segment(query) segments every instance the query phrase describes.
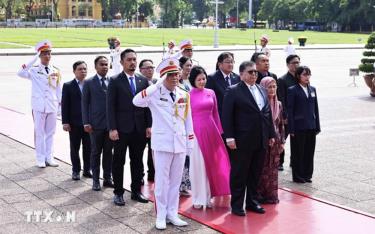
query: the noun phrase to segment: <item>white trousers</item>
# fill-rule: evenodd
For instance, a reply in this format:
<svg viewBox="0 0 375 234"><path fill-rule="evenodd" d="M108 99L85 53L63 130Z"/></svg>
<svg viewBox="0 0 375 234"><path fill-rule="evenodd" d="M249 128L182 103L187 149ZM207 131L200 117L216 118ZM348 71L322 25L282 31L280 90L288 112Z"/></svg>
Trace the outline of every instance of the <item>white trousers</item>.
<svg viewBox="0 0 375 234"><path fill-rule="evenodd" d="M155 189L154 193L155 195L157 215L157 219L166 219L168 215L168 217L177 217L178 213L179 197L179 187L181 183L186 153L172 153L160 151L154 151L155 173Z"/></svg>
<svg viewBox="0 0 375 234"><path fill-rule="evenodd" d="M49 161L52 159L53 139L54 134L56 129L56 125L57 113L53 112L54 113L46 113L33 110L34 128L34 138L36 154L37 163L41 163Z"/></svg>

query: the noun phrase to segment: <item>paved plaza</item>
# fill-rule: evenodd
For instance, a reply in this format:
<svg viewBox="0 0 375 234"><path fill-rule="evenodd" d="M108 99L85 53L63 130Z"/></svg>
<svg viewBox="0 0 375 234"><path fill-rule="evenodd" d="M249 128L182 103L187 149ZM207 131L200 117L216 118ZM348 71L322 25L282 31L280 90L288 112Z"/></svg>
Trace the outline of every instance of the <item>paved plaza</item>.
<svg viewBox="0 0 375 234"><path fill-rule="evenodd" d="M357 87L348 86L353 81L349 76L349 68L355 68L360 63L362 49L331 49L297 50L303 64L310 66L312 73L312 85L316 87L319 105L322 131L317 138L313 184L297 184L291 182L291 170L289 166L289 142L286 146L286 154L285 171L279 173L280 187L302 192L317 198L321 199L375 216L375 164L374 160L375 124L375 98L371 98L362 77L356 79ZM91 180L83 180L74 184L70 178L71 167L61 162L60 167L40 170L34 166L34 150L4 136L0 136L0 210L3 211L0 217L0 233L46 232L55 233L93 232L94 228L98 232L139 232L143 233L154 232L153 203L143 204L131 202L129 193L126 195L127 206L120 208L111 205L112 191L108 190L100 194L91 191ZM16 73L20 65L29 61L32 56L4 56L0 65L0 106L24 113L30 114L30 83L26 80L17 77ZM54 216L74 209L80 211L75 224L57 223L43 223L33 222L30 226L24 213L30 210L44 210L48 208L56 212ZM89 75L94 75L93 62L95 54L86 55L55 55L52 62L61 69L64 82L72 79L72 63L77 60L84 60L88 63ZM195 52L194 57L210 74L214 69L218 51ZM275 50L270 57L271 71L281 77L286 71L284 51ZM190 226L183 228L168 227L167 231L172 232L183 231L201 233L216 232L189 219ZM240 50L234 51L236 63L234 72L238 72L238 67L241 62L250 58L251 51ZM144 58L152 58L157 64L162 57L160 53L139 53L139 61ZM46 180L42 178L44 174L49 174Z"/></svg>

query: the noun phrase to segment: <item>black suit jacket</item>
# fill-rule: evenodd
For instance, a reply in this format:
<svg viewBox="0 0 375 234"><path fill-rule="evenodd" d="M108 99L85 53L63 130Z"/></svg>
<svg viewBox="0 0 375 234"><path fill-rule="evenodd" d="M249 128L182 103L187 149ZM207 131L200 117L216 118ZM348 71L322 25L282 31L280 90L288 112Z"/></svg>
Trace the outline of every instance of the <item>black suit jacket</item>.
<svg viewBox="0 0 375 234"><path fill-rule="evenodd" d="M134 95L133 97L128 79L125 73L121 71L121 73L111 78L108 86L107 99L107 108L108 130L117 130L124 133L130 133L135 130L140 133L145 133L146 128L151 127L151 111L147 108L136 107L132 102ZM148 80L145 78L135 74L136 89L136 93L137 93L148 87Z"/></svg>
<svg viewBox="0 0 375 234"><path fill-rule="evenodd" d="M222 108L224 96L225 92L228 87L228 86L222 73L219 69L215 73L208 75L206 86L206 88L212 89L215 93L217 101L218 107L218 111L221 119L222 117ZM237 74L233 73L232 72L230 76L231 81L231 85L234 85L240 82L240 78Z"/></svg>
<svg viewBox="0 0 375 234"><path fill-rule="evenodd" d="M62 116L62 124L69 124L73 126L83 126L82 120L81 101L81 91L77 82L74 78L72 81L64 83L62 90L61 112Z"/></svg>
<svg viewBox="0 0 375 234"><path fill-rule="evenodd" d="M273 77L276 82L277 80L277 75L273 73L269 72L268 72L264 74L263 74L259 72L258 71L258 75L256 83L259 84L260 84L260 82L264 77L268 76Z"/></svg>
<svg viewBox="0 0 375 234"><path fill-rule="evenodd" d="M82 94L82 119L84 125L90 124L94 130L107 130L106 111L106 93L101 86L101 82L96 74L95 76L85 80L83 87Z"/></svg>
<svg viewBox="0 0 375 234"><path fill-rule="evenodd" d="M297 84L298 84L297 80L292 74L288 72L283 76L278 79L277 80L277 94L279 101L281 101L283 108L283 118L287 119L287 96L288 88Z"/></svg>
<svg viewBox="0 0 375 234"><path fill-rule="evenodd" d="M275 137L275 132L272 120L272 115L267 96L267 91L259 85L256 85L261 92L265 102L264 107L260 110L247 85L242 80L240 83L229 87L224 97L222 120L225 138L234 138L238 148L253 149L265 148L268 147L268 140Z"/></svg>
<svg viewBox="0 0 375 234"><path fill-rule="evenodd" d="M288 110L288 127L291 134L301 130L315 130L318 134L320 131L320 122L319 115L317 98L316 89L313 87L308 85L308 98L306 95L302 87L298 84L293 86L288 89L288 94L287 98L288 102L287 104Z"/></svg>

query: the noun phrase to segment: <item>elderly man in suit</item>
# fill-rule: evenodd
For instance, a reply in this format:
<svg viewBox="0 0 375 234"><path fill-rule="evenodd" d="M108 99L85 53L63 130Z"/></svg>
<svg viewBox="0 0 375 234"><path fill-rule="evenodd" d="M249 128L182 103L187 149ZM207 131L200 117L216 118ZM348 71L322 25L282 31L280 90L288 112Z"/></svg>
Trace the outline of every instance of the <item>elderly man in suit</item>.
<svg viewBox="0 0 375 234"><path fill-rule="evenodd" d="M239 76L233 72L234 62L234 55L229 52L222 52L218 57L216 67L216 72L209 75L207 79L206 88L212 89L215 93L217 99L219 115L222 119L222 106L224 95L226 90L229 86L237 84L240 80Z"/></svg>
<svg viewBox="0 0 375 234"><path fill-rule="evenodd" d="M84 80L87 74L87 64L83 61L78 61L73 64L73 71L75 78L71 81L64 83L62 91L62 118L63 130L69 132L70 146L70 152L72 167L72 180L79 180L80 178L81 165L79 155L80 146L82 141L83 163L83 177L92 178L90 170L90 153L91 155L90 138L89 133L85 132L83 127L81 105L81 99Z"/></svg>
<svg viewBox="0 0 375 234"><path fill-rule="evenodd" d="M53 150L53 139L56 127L56 118L60 107L61 93L61 77L59 69L50 64L51 56L51 51L52 45L50 41L45 40L38 43L35 48L36 50L36 54L32 60L27 64L23 64L17 75L30 80L32 89L31 92L31 101L34 124L35 145L37 166L40 168L44 168L47 166L57 167L58 165L52 156ZM40 58L40 62L36 65L33 64Z"/></svg>
<svg viewBox="0 0 375 234"><path fill-rule="evenodd" d="M270 107L267 96L267 91L256 83L257 73L254 62L247 61L240 64L240 76L242 81L234 86L229 87L224 97L222 119L227 146L232 150L230 158L231 163L230 182L230 186L232 195L231 200L232 213L239 216L246 216L243 207L244 199L246 190L246 209L258 213L263 213L266 211L258 204L256 190L263 166L266 150L268 146L274 143L275 132L272 121L272 116Z"/></svg>
<svg viewBox="0 0 375 234"><path fill-rule="evenodd" d="M151 114L148 108L141 108L136 106L132 103L133 97L144 89L148 87L148 80L135 74L137 63L137 55L135 51L131 49L126 49L121 54L121 63L124 71L111 78L108 88L107 105L108 126L110 139L114 142L114 160L113 164L114 192L114 200L115 205L121 206L125 205L123 197L124 190L123 185L124 167L127 148L129 148L130 165L131 175L131 199L143 203L149 202L141 193L143 166L143 153L146 143L146 137L150 137L151 133Z"/></svg>
<svg viewBox="0 0 375 234"><path fill-rule="evenodd" d="M108 79L107 75L108 69L108 59L104 56L98 56L94 61L97 74L84 82L82 93L82 115L84 130L90 134L91 146L91 168L93 176L93 184L92 189L95 191L100 191L101 187L99 182L100 170L100 157L102 153L102 163L104 180L103 185L105 187L113 187L112 176L112 151L113 145L108 135L106 115L106 104Z"/></svg>
<svg viewBox="0 0 375 234"><path fill-rule="evenodd" d="M178 87L178 78L179 74L178 61L172 57L161 62L157 69L161 77L166 76L134 97L133 102L136 106L143 107L149 107L152 113L153 121L151 146L154 151L155 169L155 197L157 210L156 229L166 229L166 223L169 222L177 226L184 226L188 225L185 221L181 220L178 216L179 190L185 161L185 156L189 154L192 149L194 136L193 131L190 103L190 97L187 92Z"/></svg>

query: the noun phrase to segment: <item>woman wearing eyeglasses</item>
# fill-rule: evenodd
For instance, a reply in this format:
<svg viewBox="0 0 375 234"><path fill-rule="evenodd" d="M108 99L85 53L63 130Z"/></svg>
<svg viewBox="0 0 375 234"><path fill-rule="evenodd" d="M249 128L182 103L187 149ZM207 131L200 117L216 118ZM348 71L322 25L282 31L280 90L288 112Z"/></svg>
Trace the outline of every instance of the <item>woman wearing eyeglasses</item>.
<svg viewBox="0 0 375 234"><path fill-rule="evenodd" d="M312 182L313 164L316 141L316 136L320 131L320 124L316 89L310 85L310 81L311 71L309 67L305 66L301 66L296 69L296 77L298 84L289 88L287 97L288 119L289 132L291 137L291 149L292 169L293 181L299 183Z"/></svg>

